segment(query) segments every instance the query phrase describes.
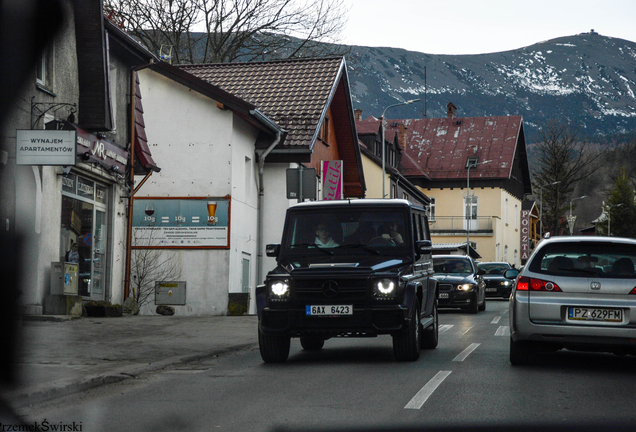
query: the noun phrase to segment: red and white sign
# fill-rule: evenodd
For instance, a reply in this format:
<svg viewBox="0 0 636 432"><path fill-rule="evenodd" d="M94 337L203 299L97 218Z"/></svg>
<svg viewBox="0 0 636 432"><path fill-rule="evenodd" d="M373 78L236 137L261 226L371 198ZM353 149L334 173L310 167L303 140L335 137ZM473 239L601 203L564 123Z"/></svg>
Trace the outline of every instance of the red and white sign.
<svg viewBox="0 0 636 432"><path fill-rule="evenodd" d="M343 198L343 174L342 170L343 166L342 160L338 160L334 161L322 161L322 190L323 200L337 200Z"/></svg>

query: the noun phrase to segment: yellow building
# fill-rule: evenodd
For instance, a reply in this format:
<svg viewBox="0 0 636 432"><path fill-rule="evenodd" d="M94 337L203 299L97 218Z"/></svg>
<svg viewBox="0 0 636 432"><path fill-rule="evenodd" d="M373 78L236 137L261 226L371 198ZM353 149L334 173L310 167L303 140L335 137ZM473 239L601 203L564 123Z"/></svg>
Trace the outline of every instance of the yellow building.
<svg viewBox="0 0 636 432"><path fill-rule="evenodd" d="M449 103L449 115L445 118L396 120L386 120L387 130L398 134L401 127L405 132L405 142L399 162L401 174L430 198L430 219L432 240L436 244L448 244L458 246L465 251L467 243L476 251L482 261L506 261L518 266L522 264L522 251L527 249L522 243L522 203L525 195L531 194L531 185L522 117L515 116L456 118L454 112L454 106ZM380 120L370 117L357 123L359 130L362 123L369 127ZM530 238L526 235L523 240L530 246Z"/></svg>

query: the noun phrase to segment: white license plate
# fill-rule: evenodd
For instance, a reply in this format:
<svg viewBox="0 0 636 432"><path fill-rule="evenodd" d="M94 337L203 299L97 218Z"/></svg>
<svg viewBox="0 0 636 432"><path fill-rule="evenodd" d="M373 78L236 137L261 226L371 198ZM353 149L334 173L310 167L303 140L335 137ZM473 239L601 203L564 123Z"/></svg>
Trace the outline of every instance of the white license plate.
<svg viewBox="0 0 636 432"><path fill-rule="evenodd" d="M576 307L569 307L567 321L595 321L619 323L623 321L623 314L621 309L596 308Z"/></svg>
<svg viewBox="0 0 636 432"><path fill-rule="evenodd" d="M311 316L334 316L353 315L353 305L306 305L306 315Z"/></svg>
<svg viewBox="0 0 636 432"><path fill-rule="evenodd" d="M486 288L485 291L488 292L496 292L497 290L497 288Z"/></svg>
<svg viewBox="0 0 636 432"><path fill-rule="evenodd" d="M439 298L442 299L448 299L449 297L449 293L439 293Z"/></svg>

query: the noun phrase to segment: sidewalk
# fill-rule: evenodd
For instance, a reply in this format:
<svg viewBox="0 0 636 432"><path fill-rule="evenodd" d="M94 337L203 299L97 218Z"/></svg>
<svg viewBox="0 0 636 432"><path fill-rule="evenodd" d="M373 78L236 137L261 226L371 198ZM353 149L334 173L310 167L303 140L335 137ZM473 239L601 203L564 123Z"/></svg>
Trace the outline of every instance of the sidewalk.
<svg viewBox="0 0 636 432"><path fill-rule="evenodd" d="M24 317L21 338L24 342L17 364L20 374L18 387L2 393L2 397L16 407L47 400L101 385L127 379L148 371L156 370L172 365L257 345L257 316L209 316L205 317L161 316L125 316L120 318L87 318L71 319L64 317Z"/></svg>

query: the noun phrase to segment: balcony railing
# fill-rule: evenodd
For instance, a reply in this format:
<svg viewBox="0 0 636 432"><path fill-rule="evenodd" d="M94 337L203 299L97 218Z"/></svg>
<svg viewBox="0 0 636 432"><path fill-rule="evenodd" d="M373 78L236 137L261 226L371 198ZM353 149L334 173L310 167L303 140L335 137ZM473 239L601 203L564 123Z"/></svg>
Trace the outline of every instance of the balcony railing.
<svg viewBox="0 0 636 432"><path fill-rule="evenodd" d="M460 216L437 216L434 220L430 220L429 223L431 234L453 234L466 233L468 222L471 233L489 234L493 234L493 222L491 216L478 217L475 219L468 220L464 217Z"/></svg>

